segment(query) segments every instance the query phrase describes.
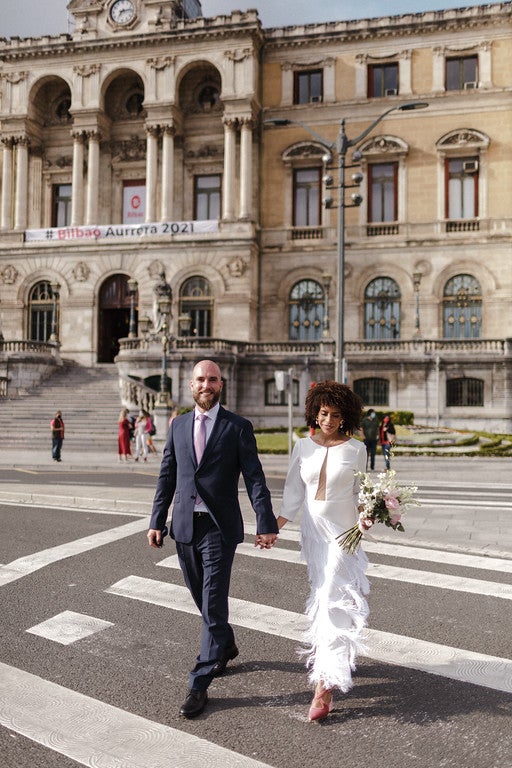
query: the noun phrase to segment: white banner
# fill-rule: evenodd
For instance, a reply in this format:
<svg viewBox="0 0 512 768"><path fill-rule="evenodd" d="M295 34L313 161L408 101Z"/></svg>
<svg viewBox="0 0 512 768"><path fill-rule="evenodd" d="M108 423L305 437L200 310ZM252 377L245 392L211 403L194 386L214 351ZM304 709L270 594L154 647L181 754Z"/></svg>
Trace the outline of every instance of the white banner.
<svg viewBox="0 0 512 768"><path fill-rule="evenodd" d="M140 224L144 223L146 215L145 209L146 207L146 187L145 182L142 183L126 184L123 189L123 224Z"/></svg>
<svg viewBox="0 0 512 768"><path fill-rule="evenodd" d="M25 230L25 241L29 242L38 241L69 241L80 240L84 241L101 240L110 240L116 238L140 238L163 235L189 235L209 233L215 233L219 231L219 225L218 220L206 220L204 221L189 221L136 224L127 224L99 226L79 226L71 227Z"/></svg>

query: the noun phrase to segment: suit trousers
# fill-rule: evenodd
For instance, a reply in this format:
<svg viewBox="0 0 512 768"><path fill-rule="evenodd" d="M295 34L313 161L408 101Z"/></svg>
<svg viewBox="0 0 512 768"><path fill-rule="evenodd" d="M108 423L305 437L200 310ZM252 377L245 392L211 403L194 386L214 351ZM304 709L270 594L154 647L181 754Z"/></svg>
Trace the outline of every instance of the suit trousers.
<svg viewBox="0 0 512 768"><path fill-rule="evenodd" d="M185 582L202 616L202 630L200 651L195 664L189 675L189 687L203 691L207 689L213 678L213 669L217 661L234 642L234 633L228 621L229 613L228 601L231 573L236 544L226 544L217 526L208 513L194 519L194 530L193 539L190 544L176 543L176 549Z"/></svg>

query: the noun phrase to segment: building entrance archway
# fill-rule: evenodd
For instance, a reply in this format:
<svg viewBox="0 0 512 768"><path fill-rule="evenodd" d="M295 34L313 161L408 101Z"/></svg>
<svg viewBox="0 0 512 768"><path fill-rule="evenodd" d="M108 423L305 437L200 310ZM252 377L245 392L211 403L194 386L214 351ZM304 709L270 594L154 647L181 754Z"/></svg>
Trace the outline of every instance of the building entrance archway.
<svg viewBox="0 0 512 768"><path fill-rule="evenodd" d="M128 276L124 274L115 274L105 280L100 289L99 296L98 341L98 363L112 363L119 351L119 339L128 337L130 322L130 311L131 301L128 286Z"/></svg>

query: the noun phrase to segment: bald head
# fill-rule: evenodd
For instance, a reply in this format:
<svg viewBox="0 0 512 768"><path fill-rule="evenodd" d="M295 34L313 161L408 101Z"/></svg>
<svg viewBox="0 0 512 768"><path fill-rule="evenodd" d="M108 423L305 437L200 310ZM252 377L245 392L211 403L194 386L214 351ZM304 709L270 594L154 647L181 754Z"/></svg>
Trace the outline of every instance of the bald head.
<svg viewBox="0 0 512 768"><path fill-rule="evenodd" d="M199 408L204 411L208 411L219 402L223 384L219 367L213 360L204 360L197 363L194 368L190 385L194 400Z"/></svg>

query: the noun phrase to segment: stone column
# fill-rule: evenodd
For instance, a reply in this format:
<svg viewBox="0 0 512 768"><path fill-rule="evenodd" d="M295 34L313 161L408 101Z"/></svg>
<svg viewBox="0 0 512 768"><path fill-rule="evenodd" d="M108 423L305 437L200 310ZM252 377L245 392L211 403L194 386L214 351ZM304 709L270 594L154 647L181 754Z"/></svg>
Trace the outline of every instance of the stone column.
<svg viewBox="0 0 512 768"><path fill-rule="evenodd" d="M163 127L162 131L163 135L162 142L162 188L161 211L161 221L171 221L174 214L174 201L173 197L174 187L174 140L175 130L173 126L168 125Z"/></svg>
<svg viewBox="0 0 512 768"><path fill-rule="evenodd" d="M29 139L26 137L21 137L16 140L16 181L15 206L14 227L21 230L25 229L27 224L27 204L28 182L28 153Z"/></svg>
<svg viewBox="0 0 512 768"><path fill-rule="evenodd" d="M236 162L236 133L235 135L236 120L227 118L224 122L225 135L224 136L224 161L223 192L222 219L226 221L232 221L235 217L235 184Z"/></svg>
<svg viewBox="0 0 512 768"><path fill-rule="evenodd" d="M252 215L252 122L251 118L242 118L241 123L240 164L240 204L239 219L251 219Z"/></svg>
<svg viewBox="0 0 512 768"><path fill-rule="evenodd" d="M83 178L84 156L84 135L81 131L72 134L73 138L73 155L72 178L72 195L71 218L71 226L76 226L83 223Z"/></svg>
<svg viewBox="0 0 512 768"><path fill-rule="evenodd" d="M156 221L156 196L157 184L158 162L158 138L159 130L158 126L148 126L147 131L146 173L146 214L145 221L148 223Z"/></svg>
<svg viewBox="0 0 512 768"><path fill-rule="evenodd" d="M99 181L100 147L100 133L93 131L87 133L88 141L88 167L87 188L86 211L85 224L92 225L98 224Z"/></svg>
<svg viewBox="0 0 512 768"><path fill-rule="evenodd" d="M11 137L2 139L3 146L2 183L1 214L1 220L0 225L2 229L10 229L12 225L12 183L13 161L13 139Z"/></svg>

